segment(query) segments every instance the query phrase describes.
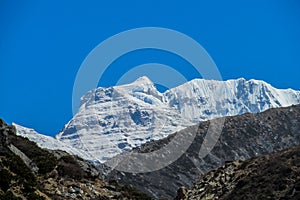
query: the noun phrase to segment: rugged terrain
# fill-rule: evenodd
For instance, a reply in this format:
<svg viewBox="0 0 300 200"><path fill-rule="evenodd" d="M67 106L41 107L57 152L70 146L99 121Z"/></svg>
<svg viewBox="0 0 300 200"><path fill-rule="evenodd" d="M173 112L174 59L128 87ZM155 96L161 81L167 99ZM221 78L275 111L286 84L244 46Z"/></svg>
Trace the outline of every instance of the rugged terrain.
<svg viewBox="0 0 300 200"><path fill-rule="evenodd" d="M23 136L37 143L39 147L50 149L56 152L62 152L54 150L62 150L78 156L95 164L103 164L98 166L105 180L116 180L126 185L130 185L156 198L173 198L176 194L177 189L182 186L190 187L197 177L223 164L227 161L243 160L267 153L280 150L300 143L299 128L299 106L292 106L300 103L300 92L289 89L283 90L277 89L262 81L242 79L223 81L196 79L162 93L157 90L154 84L146 77L142 77L132 83L108 88L97 88L87 93L81 100L81 105L76 115L68 122L60 133L54 138L39 134L33 130L15 124L17 131L17 135ZM136 152L145 153L154 152L174 142L174 150L186 147L183 155L179 154L177 160L163 169L140 174L121 172L115 169L121 168L126 169L134 167L137 171L142 168L149 167L149 163L137 163L130 159L120 159L121 163L114 163L114 160ZM205 157L199 157L199 152L206 138L207 132L215 122L225 120L222 133L212 151ZM168 156L172 154L173 150L169 150L157 155L164 159L152 159L152 165L163 161L167 162ZM186 138L192 135L196 135L191 145L187 143ZM118 164L112 169L104 164L111 163ZM180 140L173 142L178 135ZM56 156L59 164L61 158Z"/></svg>
<svg viewBox="0 0 300 200"><path fill-rule="evenodd" d="M25 138L16 135L16 131L14 126L8 126L4 121L0 119L0 200L28 199L32 200L45 199L99 199L103 200L108 199L151 199L144 194L130 187L118 184L116 181L105 182L99 178L99 174L95 168L87 162L79 158L62 151L54 151L42 149L32 142Z"/></svg>
<svg viewBox="0 0 300 200"><path fill-rule="evenodd" d="M224 165L223 166L213 170L201 177L191 188L187 189L182 188L178 190L178 194L176 199L185 199L189 200L196 199L202 199L211 200L215 199L230 200L247 199L251 200L256 199L292 199L296 200L300 199L300 146L296 146L282 151L261 156L241 162L229 162Z"/></svg>
<svg viewBox="0 0 300 200"><path fill-rule="evenodd" d="M213 169L222 165L227 161L231 161L244 160L271 152L275 152L292 146L300 144L300 105L290 107L271 109L261 113L254 114L248 113L238 116L230 117L226 117L223 129L218 141L211 152L204 158L199 158L198 154L209 125L212 121L207 121L178 132L174 134L188 134L195 132L196 136L194 141L188 149L178 160L166 167L160 170L141 174L121 173L115 170L110 171L106 174L108 178L113 178L118 180L122 183L128 184L157 198L174 198L177 190L180 186L190 187L199 176L208 172ZM168 144L175 135L173 135L161 140L149 142L136 149L137 152L151 152L161 148ZM125 168L131 164L126 162L119 163ZM178 149L184 141L178 141Z"/></svg>
<svg viewBox="0 0 300 200"><path fill-rule="evenodd" d="M64 128L56 137L57 139L81 152L85 152L84 159L96 161L102 163L122 152L130 150L152 140L156 140L164 138L173 133L196 123L219 117L239 115L247 112L256 113L272 108L287 106L300 103L300 92L289 89L276 89L266 82L255 80L236 79L236 80L221 81L198 79L192 80L184 84L161 93L156 88L153 82L146 77L141 77L134 82L129 84L105 88L101 87L90 91L81 98L81 106L75 116L66 124Z"/></svg>

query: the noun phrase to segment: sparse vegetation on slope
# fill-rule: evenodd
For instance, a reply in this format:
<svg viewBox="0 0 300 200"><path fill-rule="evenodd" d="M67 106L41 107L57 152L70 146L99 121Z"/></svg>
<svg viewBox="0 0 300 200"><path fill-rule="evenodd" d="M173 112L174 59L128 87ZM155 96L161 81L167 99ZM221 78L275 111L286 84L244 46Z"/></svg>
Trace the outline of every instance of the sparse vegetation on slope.
<svg viewBox="0 0 300 200"><path fill-rule="evenodd" d="M300 144L300 105L290 106L291 107L271 109L261 113L254 114L248 113L238 116L226 117L225 123L221 134L216 144L211 152L203 159L199 158L199 151L203 142L204 137L210 124L210 121L205 121L181 131L161 140L149 142L134 150L137 151L147 153L161 148L170 142L175 134L188 134L192 131L196 133L196 137L186 152L176 161L163 169L152 172L141 174L136 174L113 172L108 175L108 177L119 179L121 183L130 185L157 198L164 197L170 199L175 197L177 189L182 186L186 187L190 187L201 174L204 174L215 168L223 165L227 161L233 161L244 160L261 155L277 151ZM177 144L179 148L184 141Z"/></svg>
<svg viewBox="0 0 300 200"><path fill-rule="evenodd" d="M6 125L4 121L0 119L0 200L6 200L25 199L32 200L55 199L102 199L152 199L131 187L118 184L116 181L112 183L105 182L98 177L97 170L87 162L74 156L70 155L65 152L57 151L50 151L40 148L34 143L25 138L16 135L14 127ZM38 170L34 170L29 166L37 166Z"/></svg>
<svg viewBox="0 0 300 200"><path fill-rule="evenodd" d="M178 190L178 195L176 199L204 199L208 200L213 199L231 200L248 199L292 199L296 200L300 199L300 146L296 146L279 152L266 155L239 162L228 162L223 166L213 170L200 178L190 189L182 189Z"/></svg>

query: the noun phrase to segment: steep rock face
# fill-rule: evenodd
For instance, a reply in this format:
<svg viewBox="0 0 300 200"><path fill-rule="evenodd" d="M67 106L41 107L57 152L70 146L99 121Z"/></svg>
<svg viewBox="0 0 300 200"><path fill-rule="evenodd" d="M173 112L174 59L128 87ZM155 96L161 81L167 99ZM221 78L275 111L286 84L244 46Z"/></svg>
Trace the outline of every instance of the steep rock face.
<svg viewBox="0 0 300 200"><path fill-rule="evenodd" d="M241 199L293 199L297 200L300 199L300 146L286 149L282 151L254 158L241 162L235 162L227 163L221 167L213 170L201 177L196 182L191 188L187 189L181 188L178 192L176 199L205 199L209 200L216 199L230 200Z"/></svg>
<svg viewBox="0 0 300 200"><path fill-rule="evenodd" d="M220 81L196 79L162 93L158 92L153 83L146 77L142 77L130 84L106 88L97 88L87 93L81 100L81 106L78 112L65 126L61 133L56 136L57 139L68 145L88 154L87 159L102 163L122 152L130 150L152 140L156 140L167 137L168 135L198 122L218 117L238 115L248 112L255 113L263 111L267 109L291 105L300 103L300 92L289 89L285 90L275 89L270 85L262 81L253 80L247 81L243 79Z"/></svg>
<svg viewBox="0 0 300 200"><path fill-rule="evenodd" d="M202 122L200 124L181 131L174 134L188 134L194 131L197 135L189 148L178 160L166 167L157 171L141 174L121 173L117 171L111 171L107 174L107 178L120 180L123 183L129 184L157 198L164 197L169 198L173 198L176 194L177 189L182 186L190 187L199 175L204 174L213 169L224 164L227 161L243 160L270 152L277 151L290 147L294 145L300 144L300 105L290 107L271 109L261 113L253 114L249 113L238 116L230 117L226 117L224 127L218 140L212 151L204 158L199 158L199 151L210 123L210 121ZM144 153L154 151L163 147L171 141L174 135L171 135L164 139L147 143L133 151ZM181 145L179 140L178 145Z"/></svg>

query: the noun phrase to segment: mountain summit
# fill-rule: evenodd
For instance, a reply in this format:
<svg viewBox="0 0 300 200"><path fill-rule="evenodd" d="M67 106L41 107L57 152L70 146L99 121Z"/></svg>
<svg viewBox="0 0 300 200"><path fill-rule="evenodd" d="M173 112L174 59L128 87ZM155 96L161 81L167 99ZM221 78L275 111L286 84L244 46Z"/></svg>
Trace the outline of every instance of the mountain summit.
<svg viewBox="0 0 300 200"><path fill-rule="evenodd" d="M271 108L287 106L300 103L300 92L289 89L285 90L277 89L267 83L262 81L252 80L247 81L243 78L235 80L221 81L199 79L195 79L177 87L170 89L163 93L159 92L151 80L144 76L129 84L105 88L99 88L92 90L82 97L82 103L78 113L69 121L61 132L57 135L57 139L69 145L81 150L89 153L93 159L102 162L124 151L127 151L148 141L160 139L197 122L219 117L236 115L248 112L255 113L263 111Z"/></svg>
<svg viewBox="0 0 300 200"><path fill-rule="evenodd" d="M270 108L284 107L300 103L300 91L296 91L291 89L276 89L264 81L239 79L223 81L195 79L161 93L156 88L153 82L148 77L142 76L132 83L106 88L101 87L91 90L81 98L81 105L77 114L68 122L60 133L55 138L63 143L68 147L84 153L84 158L90 160L102 163L121 152L128 151L149 141L164 138L173 133L198 122L220 117L238 115L249 112L256 113L264 111ZM17 131L24 133L23 128L22 131Z"/></svg>

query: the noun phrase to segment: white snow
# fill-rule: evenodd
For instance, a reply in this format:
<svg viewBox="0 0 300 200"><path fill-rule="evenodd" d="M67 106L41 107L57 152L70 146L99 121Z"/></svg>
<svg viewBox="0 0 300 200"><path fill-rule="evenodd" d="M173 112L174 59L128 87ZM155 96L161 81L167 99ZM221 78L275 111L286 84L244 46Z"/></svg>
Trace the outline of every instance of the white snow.
<svg viewBox="0 0 300 200"><path fill-rule="evenodd" d="M37 133L34 129L29 128L19 125L15 123L11 123L16 127L17 132L16 134L23 137L27 138L32 141L36 142L36 143L39 147L51 150L60 150L65 151L71 154L76 155L82 158L84 158L88 160L90 160L93 158L86 152L78 151L77 149L70 146L62 142L55 139L55 138Z"/></svg>
<svg viewBox="0 0 300 200"><path fill-rule="evenodd" d="M24 129L16 125L18 133L36 142L43 147L55 149L59 148L82 157L87 160L103 162L116 155L124 151L127 151L148 141L160 139L186 127L198 122L218 117L236 115L248 112L256 113L271 108L287 106L300 103L300 92L289 89L283 90L274 88L269 84L262 81L254 80L247 81L243 78L235 80L221 81L196 79L162 93L158 91L153 83L146 77L142 77L130 84L106 88L100 87L90 91L81 98L81 105L77 114L67 123L62 131L56 137L56 139L43 135L39 135L31 129Z"/></svg>

